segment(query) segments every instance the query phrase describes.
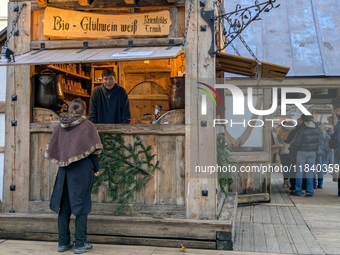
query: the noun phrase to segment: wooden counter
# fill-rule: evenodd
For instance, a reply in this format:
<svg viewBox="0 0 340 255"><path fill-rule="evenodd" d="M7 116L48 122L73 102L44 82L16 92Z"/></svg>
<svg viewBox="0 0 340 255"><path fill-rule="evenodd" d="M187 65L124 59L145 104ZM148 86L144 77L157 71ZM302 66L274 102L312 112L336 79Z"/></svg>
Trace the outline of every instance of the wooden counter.
<svg viewBox="0 0 340 255"><path fill-rule="evenodd" d="M185 125L165 124L129 124L95 124L96 127L99 133L110 133L133 134L156 135L185 135ZM30 133L37 133L41 132L48 133L52 133L54 129L57 125L57 123L30 123Z"/></svg>
<svg viewBox="0 0 340 255"><path fill-rule="evenodd" d="M184 162L185 158L185 125L171 125L167 124L159 125L155 124L145 125L127 125L95 124L99 133L121 133L125 143L133 144L134 139L133 135L137 134L146 146L151 145L153 148L152 153L157 155L155 159L159 161L160 169L155 172L155 177L140 191L135 193L135 205L138 205L138 210L132 210L131 215L148 215L151 211L160 216L184 218L185 212L185 166ZM52 212L48 208L49 202L58 168L56 165L48 161L44 156L47 145L50 140L50 136L57 124L35 123L30 123L30 175L29 212L40 213ZM108 203L111 199L107 196L108 192L107 185L104 183L99 192L91 196L94 203L94 208L93 213L104 214L114 214L117 206Z"/></svg>

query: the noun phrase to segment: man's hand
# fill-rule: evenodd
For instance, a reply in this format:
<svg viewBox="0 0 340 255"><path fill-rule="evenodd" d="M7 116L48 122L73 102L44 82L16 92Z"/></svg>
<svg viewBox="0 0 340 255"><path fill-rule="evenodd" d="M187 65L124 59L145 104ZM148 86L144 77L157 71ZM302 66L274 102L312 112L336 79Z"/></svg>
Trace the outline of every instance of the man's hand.
<svg viewBox="0 0 340 255"><path fill-rule="evenodd" d="M99 172L95 172L94 175L96 178L99 174Z"/></svg>

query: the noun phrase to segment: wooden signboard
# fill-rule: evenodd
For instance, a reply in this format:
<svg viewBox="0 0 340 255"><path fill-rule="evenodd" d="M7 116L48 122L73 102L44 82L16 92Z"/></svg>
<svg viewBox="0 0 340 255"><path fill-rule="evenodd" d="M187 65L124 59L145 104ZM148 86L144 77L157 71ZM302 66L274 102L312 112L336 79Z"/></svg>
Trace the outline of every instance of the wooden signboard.
<svg viewBox="0 0 340 255"><path fill-rule="evenodd" d="M139 37L161 37L168 36L171 23L169 10L138 14L126 14L116 15L98 14L86 12L72 11L49 7L45 8L45 17L43 21L44 25L44 36L57 39L95 39L116 38Z"/></svg>

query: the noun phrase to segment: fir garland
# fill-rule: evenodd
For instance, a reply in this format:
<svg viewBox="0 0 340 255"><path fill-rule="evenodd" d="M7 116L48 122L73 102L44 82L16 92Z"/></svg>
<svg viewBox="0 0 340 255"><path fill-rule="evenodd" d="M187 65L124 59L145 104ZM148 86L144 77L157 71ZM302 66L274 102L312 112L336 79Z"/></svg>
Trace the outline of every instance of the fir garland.
<svg viewBox="0 0 340 255"><path fill-rule="evenodd" d="M227 168L230 164L234 163L238 163L238 161L231 157L235 154L233 154L231 149L225 142L225 135L226 134L222 133L218 135L217 136L217 163L222 169L225 165ZM218 174L218 178L220 186L223 192L224 192L227 198L227 194L225 189L227 185L231 185L233 182L233 180L230 172L223 172L219 171Z"/></svg>
<svg viewBox="0 0 340 255"><path fill-rule="evenodd" d="M116 201L120 204L117 210L116 214L123 212L125 208L130 209L129 203L134 200L134 192L139 191L153 178L153 174L158 167L159 161L154 165L152 161L156 155L155 154L151 155L152 146L145 147L142 141L137 135L133 135L134 141L133 145L130 144L126 145L121 134L117 134L113 135L109 134L100 134L100 138L103 145L103 151L99 158L100 166L104 170L99 176L94 179L93 189L93 193L97 193L103 182L108 182L108 196L111 197L110 203ZM135 178L140 174L141 178Z"/></svg>

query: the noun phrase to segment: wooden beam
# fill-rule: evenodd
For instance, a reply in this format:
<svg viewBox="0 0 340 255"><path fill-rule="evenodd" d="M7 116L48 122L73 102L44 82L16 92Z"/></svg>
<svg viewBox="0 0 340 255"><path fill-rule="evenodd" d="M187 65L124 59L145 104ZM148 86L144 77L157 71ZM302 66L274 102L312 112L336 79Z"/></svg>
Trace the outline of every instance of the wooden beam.
<svg viewBox="0 0 340 255"><path fill-rule="evenodd" d="M167 239L151 238L129 237L119 236L87 235L87 241L91 243L100 244L128 245L139 245L150 246L165 247L182 248L181 244L187 248L200 249L209 249L216 250L216 241L204 241L176 239ZM29 233L7 232L0 232L0 239L9 239L41 241L57 242L59 237L57 233L53 234L39 233ZM121 246L119 247L113 247L116 254L128 254L125 249L120 250ZM73 233L71 238L74 239Z"/></svg>
<svg viewBox="0 0 340 255"><path fill-rule="evenodd" d="M46 0L36 0L37 3L40 8L42 8L47 7L48 1Z"/></svg>
<svg viewBox="0 0 340 255"><path fill-rule="evenodd" d="M228 220L232 221L235 220L237 207L238 203L238 196L236 192L230 192L229 194L228 192L228 197L226 198L221 211L217 219L223 221Z"/></svg>
<svg viewBox="0 0 340 255"><path fill-rule="evenodd" d="M130 204L130 211L125 211L119 214L121 216L146 217L159 217L168 218L185 219L185 205L160 205L136 204ZM91 215L109 215L116 216L117 209L120 204L102 203L92 203L92 208ZM48 201L29 201L29 213L38 214L45 214L54 213L50 210Z"/></svg>
<svg viewBox="0 0 340 255"><path fill-rule="evenodd" d="M244 163L259 162L265 162L269 161L269 154L265 152L235 152L233 158L240 162Z"/></svg>
<svg viewBox="0 0 340 255"><path fill-rule="evenodd" d="M238 204L250 203L259 202L269 201L269 193L261 193L257 194L241 195L238 195Z"/></svg>
<svg viewBox="0 0 340 255"><path fill-rule="evenodd" d="M171 8L169 9L170 15L170 19L172 23L170 27L169 36L170 37L178 37L178 27L179 29L178 21L179 17L177 16L179 15L178 8Z"/></svg>
<svg viewBox="0 0 340 255"><path fill-rule="evenodd" d="M172 3L177 3L177 0L167 0L167 2Z"/></svg>
<svg viewBox="0 0 340 255"><path fill-rule="evenodd" d="M166 0L144 0L137 3L131 4L127 4L133 0L119 1L95 0L91 5L81 6L77 0L48 0L48 6L73 10L100 10L100 11L104 9L108 10L113 9L135 7L139 8L144 7L162 7L185 6L185 0L179 0L173 3L170 3ZM40 6L35 6L32 10L36 10Z"/></svg>
<svg viewBox="0 0 340 255"><path fill-rule="evenodd" d="M78 0L79 5L84 6L90 6L91 4L91 0Z"/></svg>
<svg viewBox="0 0 340 255"><path fill-rule="evenodd" d="M331 98L326 98L324 99L312 99L308 101L308 104L333 104L333 99Z"/></svg>
<svg viewBox="0 0 340 255"><path fill-rule="evenodd" d="M1 101L0 104L0 113L5 113L6 106L6 102L5 101Z"/></svg>
<svg viewBox="0 0 340 255"><path fill-rule="evenodd" d="M268 87L266 88L277 87L294 87L294 86L306 88L317 88L319 89L323 87L326 88L339 88L340 84L340 78L336 77L314 78L303 78L291 77L287 77L282 80L268 79L264 79L260 80L259 87L261 88ZM231 84L240 87L256 87L257 82L255 79L245 78L226 78L225 83Z"/></svg>
<svg viewBox="0 0 340 255"><path fill-rule="evenodd" d="M162 238L166 238L200 240L216 240L216 233L222 231L227 232L232 230L231 221L206 220L180 219L174 219L170 218L158 219L147 217L116 216L98 215L94 215L90 214L88 217L88 235L121 236L131 237ZM57 223L58 214L40 214L18 213L13 214L3 213L0 216L1 233L9 232L10 233L16 232L23 233L49 233L58 234ZM71 232L74 232L74 223L71 223Z"/></svg>
<svg viewBox="0 0 340 255"><path fill-rule="evenodd" d="M15 210L16 213L27 212L28 208L29 192L30 154L29 150L30 146L29 124L30 120L30 66L24 65L23 66L7 67L6 106L5 141L4 179L5 186L3 196L3 211ZM17 24L17 28L21 31L19 36L12 37L9 43L9 48L13 49L18 54L29 51L29 44L31 40L31 2L26 0L26 5ZM13 10L13 6L18 4L15 2L9 2L8 7L9 13L11 14ZM10 191L8 187L13 184L17 186L15 192ZM13 94L18 95L18 100L14 102L10 101ZM17 126L11 126L12 119L17 121ZM13 22L13 15L8 15L10 24Z"/></svg>
<svg viewBox="0 0 340 255"><path fill-rule="evenodd" d="M135 0L125 0L123 1L127 4L135 4Z"/></svg>
<svg viewBox="0 0 340 255"><path fill-rule="evenodd" d="M4 153L5 151L5 149L2 145L0 148L0 153Z"/></svg>
<svg viewBox="0 0 340 255"><path fill-rule="evenodd" d="M216 165L216 134L215 130L212 126L206 127L201 127L201 121L206 121L211 124L216 115L215 108L212 104L207 105L207 115L201 115L201 111L200 100L203 92L197 89L197 84L195 80L204 80L205 82L208 77L212 83L214 87L215 75L215 58L207 55L212 41L212 36L210 32L199 31L198 27L202 24L207 24L201 16L202 7L199 6L199 0L194 0L193 9L190 20L188 35L186 43L186 92L186 107L185 111L186 127L186 149L185 153L186 199L186 211L188 219L200 219L205 218L212 219L216 219L217 203L216 195L217 183L217 176L213 174L200 173L195 171L195 166L209 166ZM207 1L206 10L213 9L213 1ZM186 14L187 16L191 1L186 1ZM202 196L202 190L208 190L208 196Z"/></svg>
<svg viewBox="0 0 340 255"><path fill-rule="evenodd" d="M99 133L110 133L133 134L139 134L162 135L185 135L185 125L165 124L160 125L152 124L140 124L136 125L118 124L95 124L96 127ZM31 133L41 132L52 133L57 124L35 123L31 123L29 129Z"/></svg>
<svg viewBox="0 0 340 255"><path fill-rule="evenodd" d="M41 43L45 43L45 49L58 49L79 48L83 48L83 42L88 42L89 48L99 48L128 47L128 41L132 39L101 39L97 40L58 40L36 41L31 41L30 46L31 50L39 50L41 46ZM174 45L181 45L183 41L183 38L133 38L133 42L134 46L139 47L148 46L152 45L153 46L169 46L169 40L174 40Z"/></svg>

